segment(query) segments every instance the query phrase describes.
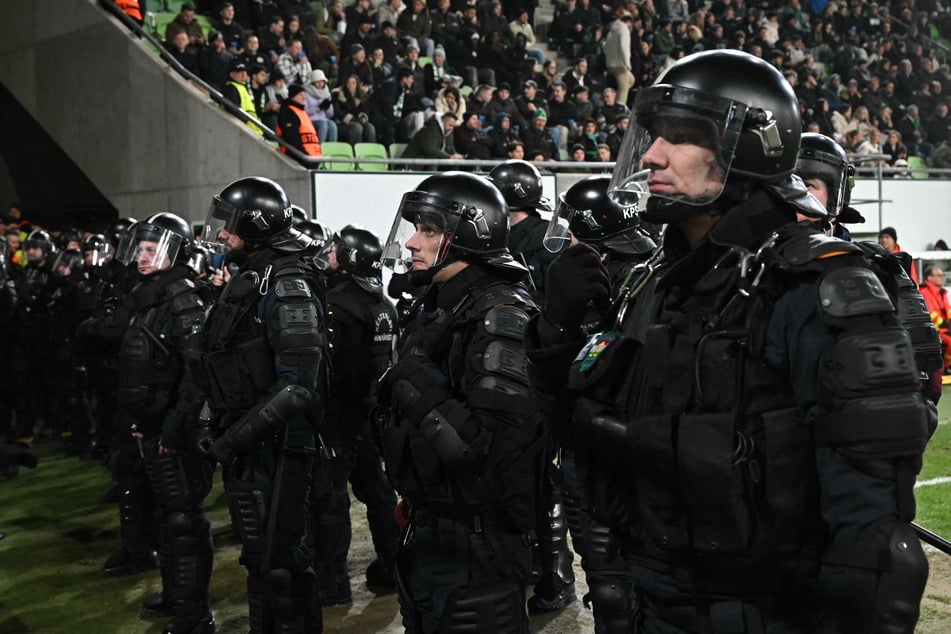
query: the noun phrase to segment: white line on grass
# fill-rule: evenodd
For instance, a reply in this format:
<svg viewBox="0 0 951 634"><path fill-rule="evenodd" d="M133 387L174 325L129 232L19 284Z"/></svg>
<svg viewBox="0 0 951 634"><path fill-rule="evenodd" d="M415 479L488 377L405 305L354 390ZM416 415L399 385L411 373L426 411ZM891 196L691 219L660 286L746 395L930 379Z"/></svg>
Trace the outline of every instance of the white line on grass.
<svg viewBox="0 0 951 634"><path fill-rule="evenodd" d="M925 486L929 486L947 483L951 483L951 476L942 476L926 480L920 481L915 484L915 488Z"/></svg>

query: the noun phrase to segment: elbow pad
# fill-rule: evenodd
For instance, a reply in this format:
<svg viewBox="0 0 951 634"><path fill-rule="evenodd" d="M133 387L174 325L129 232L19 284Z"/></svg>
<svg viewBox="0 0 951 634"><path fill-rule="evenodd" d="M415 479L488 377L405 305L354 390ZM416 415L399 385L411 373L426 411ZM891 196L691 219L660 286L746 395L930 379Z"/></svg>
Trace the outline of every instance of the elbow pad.
<svg viewBox="0 0 951 634"><path fill-rule="evenodd" d="M313 399L312 393L300 385L291 385L282 389L259 408L250 412L229 427L225 432L212 446L212 454L223 464L228 464L236 452L247 452L264 439L278 432L296 416L304 412Z"/></svg>

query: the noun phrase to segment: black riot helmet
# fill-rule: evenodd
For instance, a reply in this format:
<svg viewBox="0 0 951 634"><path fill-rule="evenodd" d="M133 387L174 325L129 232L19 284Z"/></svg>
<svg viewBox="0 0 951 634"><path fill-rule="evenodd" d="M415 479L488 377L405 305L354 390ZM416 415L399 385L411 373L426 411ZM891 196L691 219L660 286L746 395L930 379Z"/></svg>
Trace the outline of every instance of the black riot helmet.
<svg viewBox="0 0 951 634"><path fill-rule="evenodd" d="M538 206L542 196L542 181L540 172L535 165L523 160L508 160L493 168L488 175L489 180L499 189L508 206L512 210L533 211Z"/></svg>
<svg viewBox="0 0 951 634"><path fill-rule="evenodd" d="M104 234L90 234L83 242L82 249L86 262L90 266L97 267L101 266L115 255L115 247Z"/></svg>
<svg viewBox="0 0 951 634"><path fill-rule="evenodd" d="M414 191L404 194L384 249L381 263L399 273L407 272L412 266L406 258L405 244L417 230L417 225L430 227L442 234L434 262L428 265L431 274L454 259L473 258L503 270L524 272L524 267L515 262L508 250L509 218L507 206L501 192L485 178L467 172L449 171L428 176Z"/></svg>
<svg viewBox="0 0 951 634"><path fill-rule="evenodd" d="M787 80L772 65L752 55L737 50L711 50L690 55L673 64L649 87L640 90L635 101L632 121L621 147L610 187L611 196L625 204L632 204L643 195L650 193L647 212L669 209L664 221L682 220L697 212L682 207L709 205L721 195L728 183L751 182L777 183L786 181L795 169L800 144L801 122L797 98ZM658 158L684 154L681 143L708 150L709 157L694 161L690 167L659 164ZM682 173L666 174L679 168Z"/></svg>
<svg viewBox="0 0 951 634"><path fill-rule="evenodd" d="M59 252L53 264L52 269L53 274L59 277L67 277L83 267L83 254L81 250L77 249L67 249Z"/></svg>
<svg viewBox="0 0 951 634"><path fill-rule="evenodd" d="M336 259L339 268L349 273L357 284L369 292L376 293L382 293L382 269L380 261L383 250L381 241L374 233L363 227L352 225L346 225L334 238Z"/></svg>
<svg viewBox="0 0 951 634"><path fill-rule="evenodd" d="M320 249L326 246L332 241L333 235L329 228L325 225L315 220L308 220L295 225L295 228L301 233L313 240L315 246Z"/></svg>
<svg viewBox="0 0 951 634"><path fill-rule="evenodd" d="M818 179L824 182L827 188L826 208L830 216L837 216L849 202L855 168L849 163L845 150L830 137L816 133L804 133L802 136L796 172L803 180Z"/></svg>
<svg viewBox="0 0 951 634"><path fill-rule="evenodd" d="M305 210L301 206L294 204L291 205L292 221L292 225L296 227L305 222L309 220L309 216Z"/></svg>
<svg viewBox="0 0 951 634"><path fill-rule="evenodd" d="M568 229L578 241L591 244L601 251L629 255L650 252L656 245L649 236L638 230L639 224L636 206L621 206L607 194L611 177L607 175L594 175L575 183L560 196L558 206L549 223L544 240L545 247L552 252L560 251L569 241Z"/></svg>
<svg viewBox="0 0 951 634"><path fill-rule="evenodd" d="M236 235L252 248L266 245L279 250L296 251L310 246L310 241L293 227L293 214L291 205L286 194L279 184L272 180L261 177L247 177L235 181L227 186L218 194L214 196L206 220L203 241L214 242L218 239L220 230Z"/></svg>
<svg viewBox="0 0 951 634"><path fill-rule="evenodd" d="M128 231L132 234L130 247L123 256L123 264L135 262L141 266L143 262L148 262L157 270L168 270L178 261L183 261L187 258L190 245L193 240L192 232L187 222L178 215L166 211L149 216L145 221L137 223ZM155 243L146 245L142 243Z"/></svg>
<svg viewBox="0 0 951 634"><path fill-rule="evenodd" d="M114 248L118 249L121 239L129 227L135 224L137 220L133 218L120 218L112 223L107 230L105 234L107 238L112 244Z"/></svg>
<svg viewBox="0 0 951 634"><path fill-rule="evenodd" d="M82 235L78 229L74 228L69 228L60 232L57 241L57 247L61 250L69 249L69 244L74 243L81 248L83 240L82 239Z"/></svg>
<svg viewBox="0 0 951 634"><path fill-rule="evenodd" d="M49 233L43 230L35 230L29 233L22 249L27 253L29 259L29 250L38 248L42 250L42 258L36 261L40 262L56 252L53 241Z"/></svg>

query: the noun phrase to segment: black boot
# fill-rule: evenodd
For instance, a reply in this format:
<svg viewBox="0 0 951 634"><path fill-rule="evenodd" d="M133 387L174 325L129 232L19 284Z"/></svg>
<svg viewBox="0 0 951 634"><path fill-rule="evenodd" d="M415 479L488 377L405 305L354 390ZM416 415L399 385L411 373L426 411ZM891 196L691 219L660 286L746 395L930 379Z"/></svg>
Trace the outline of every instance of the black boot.
<svg viewBox="0 0 951 634"><path fill-rule="evenodd" d="M156 551L149 551L145 553L137 554L133 554L122 548L120 548L109 556L103 566L101 574L105 577L118 577L127 576L158 567L158 560Z"/></svg>
<svg viewBox="0 0 951 634"><path fill-rule="evenodd" d="M288 569L275 569L265 575L269 603L273 620L272 633L277 634L305 634L322 631L322 616L312 573L310 578L304 573L292 571Z"/></svg>
<svg viewBox="0 0 951 634"><path fill-rule="evenodd" d="M210 525L203 513L193 511L168 514L162 527L163 553L163 580L166 592L174 609L174 619L165 625L164 634L209 634L215 631L215 624L210 609L209 587L213 560L213 546L210 534Z"/></svg>
<svg viewBox="0 0 951 634"><path fill-rule="evenodd" d="M161 592L156 592L146 596L141 605L140 611L140 615L147 618L166 617L172 616L174 612L173 607L167 595Z"/></svg>
<svg viewBox="0 0 951 634"><path fill-rule="evenodd" d="M395 576L395 570L386 566L383 560L378 557L369 564L366 571L366 577L367 585L376 590L381 590L385 592L394 592L398 589Z"/></svg>
<svg viewBox="0 0 951 634"><path fill-rule="evenodd" d="M548 515L548 522L539 524L539 545L537 551L541 560L541 576L534 589L534 596L527 601L529 613L536 614L560 610L576 600L573 567L574 554L569 548L567 542L567 531L562 504L558 501L551 505Z"/></svg>

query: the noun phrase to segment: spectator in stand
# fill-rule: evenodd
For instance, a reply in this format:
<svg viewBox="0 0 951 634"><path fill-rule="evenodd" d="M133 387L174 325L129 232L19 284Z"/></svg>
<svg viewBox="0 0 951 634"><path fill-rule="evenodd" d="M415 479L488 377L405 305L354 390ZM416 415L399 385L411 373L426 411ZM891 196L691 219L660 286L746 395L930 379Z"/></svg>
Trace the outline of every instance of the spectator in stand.
<svg viewBox="0 0 951 634"><path fill-rule="evenodd" d="M582 57L578 57L574 61L572 68L568 69L561 77L561 81L565 86L568 94L573 94L574 88L579 85L589 86L587 82L588 62L586 58Z"/></svg>
<svg viewBox="0 0 951 634"><path fill-rule="evenodd" d="M894 227L889 226L881 229L878 238L878 243L882 248L891 253L897 253L903 251L897 242L897 233ZM917 286L918 282L916 267L913 260L908 273Z"/></svg>
<svg viewBox="0 0 951 634"><path fill-rule="evenodd" d="M603 142L598 144L596 149L597 153L595 160L595 162L599 162L606 163L612 161L612 157L610 147L605 143ZM604 171L610 172L610 170L606 170Z"/></svg>
<svg viewBox="0 0 951 634"><path fill-rule="evenodd" d="M579 138L579 142L583 147L586 161L593 162L597 160L597 147L601 141L598 130L597 123L592 119L586 119L582 129L582 133Z"/></svg>
<svg viewBox="0 0 951 634"><path fill-rule="evenodd" d="M351 29L343 39L340 46L341 50L348 51L353 50L354 45L358 45L363 46L365 50L369 49L371 42L371 31L373 24L372 18L366 13L361 13L356 19L355 28Z"/></svg>
<svg viewBox="0 0 951 634"><path fill-rule="evenodd" d="M229 78L229 71L233 57L225 48L223 37L216 30L209 31L208 44L199 52L199 61L200 77L207 83L220 92Z"/></svg>
<svg viewBox="0 0 951 634"><path fill-rule="evenodd" d="M202 31L202 27L195 19L195 6L190 2L186 2L182 4L179 12L167 26L165 32L165 43L168 45L173 42L175 36L178 32L183 31L189 36L189 46L196 50L204 45L206 41Z"/></svg>
<svg viewBox="0 0 951 634"><path fill-rule="evenodd" d="M584 39L586 34L593 32L594 28L601 25L601 14L599 10L591 6L590 0L579 0L577 5L572 12L570 16L571 26L573 35L572 40L575 45L580 45L584 43Z"/></svg>
<svg viewBox="0 0 951 634"><path fill-rule="evenodd" d="M414 78L413 91L419 97L423 98L424 88L425 76L423 67L419 63L420 51L418 45L410 43L407 47L406 56L401 65L406 67L413 71Z"/></svg>
<svg viewBox="0 0 951 634"><path fill-rule="evenodd" d="M342 78L351 75L357 75L362 88L368 91L372 88L377 90L380 86L374 84L374 75L372 65L367 61L365 48L359 44L355 44L349 51L349 55L346 59L342 61L339 67L339 74Z"/></svg>
<svg viewBox="0 0 951 634"><path fill-rule="evenodd" d="M317 22L316 29L319 34L329 37L335 44L339 46L347 29L347 25L344 4L343 0L332 0L327 6L322 3L323 7L317 14Z"/></svg>
<svg viewBox="0 0 951 634"><path fill-rule="evenodd" d="M372 41L372 47L381 49L384 54L384 59L394 70L397 66L398 58L402 49L396 34L394 23L385 20L379 28L380 32L375 35Z"/></svg>
<svg viewBox="0 0 951 634"><path fill-rule="evenodd" d="M369 18L371 13L370 6L370 0L353 0L344 10L346 20L347 28L344 40L341 44L341 48L346 49L346 36L350 36L358 26L361 18ZM370 23L372 27L373 21L371 17Z"/></svg>
<svg viewBox="0 0 951 634"><path fill-rule="evenodd" d="M622 116L630 116L630 109L623 103L618 101L618 94L613 88L605 88L602 93L602 102L601 106L595 109L595 119L598 124L599 130L606 135L614 131L617 125L618 119Z"/></svg>
<svg viewBox="0 0 951 634"><path fill-rule="evenodd" d="M513 127L512 119L509 113L503 111L497 113L495 117L492 119L493 125L488 135L491 142L491 158L507 158L508 150L512 144L519 140L519 136L517 131Z"/></svg>
<svg viewBox="0 0 951 634"><path fill-rule="evenodd" d="M250 68L250 86L251 96L259 120L272 130L276 130L277 122L277 116L280 110L280 102L270 96L268 90L269 75L266 69L259 65L255 65Z"/></svg>
<svg viewBox="0 0 951 634"><path fill-rule="evenodd" d="M311 75L313 70L309 60L303 50L301 40L293 40L288 43L286 51L277 58L276 64L276 68L280 70L289 84L298 84L305 85L310 82Z"/></svg>
<svg viewBox="0 0 951 634"><path fill-rule="evenodd" d="M286 50L286 41L283 34L284 28L284 21L278 14L271 17L267 27L260 27L257 32L260 46L260 51L267 56L272 64L276 64L277 60Z"/></svg>
<svg viewBox="0 0 951 634"><path fill-rule="evenodd" d="M336 142L338 138L338 128L334 118L333 99L329 89L325 73L320 69L312 71L309 82L305 87L305 111L313 124L321 144L328 142Z"/></svg>
<svg viewBox="0 0 951 634"><path fill-rule="evenodd" d="M453 134L455 150L467 159L489 160L492 156L492 141L482 128L482 119L477 113L468 112L464 115L462 125L456 127Z"/></svg>
<svg viewBox="0 0 951 634"><path fill-rule="evenodd" d="M556 3L555 9L551 25L549 29L549 46L556 49L563 54L574 56L573 50L576 34L571 21L571 16L577 6L577 0L565 0L565 3ZM582 34L578 34L578 43L580 44Z"/></svg>
<svg viewBox="0 0 951 634"><path fill-rule="evenodd" d="M584 145L580 143L573 143L568 151L569 161L574 162L586 162L586 154Z"/></svg>
<svg viewBox="0 0 951 634"><path fill-rule="evenodd" d="M613 160L617 159L620 146L629 124L630 119L630 115L621 115L617 121L617 126L615 130L607 135L606 142L610 149L611 156Z"/></svg>
<svg viewBox="0 0 951 634"><path fill-rule="evenodd" d="M633 30L633 18L629 15L625 15L611 23L604 44L604 54L607 71L615 80L618 86L617 97L622 105L627 105L630 89L635 85L635 80L631 70L632 66L631 34ZM674 0L678 2L685 2L685 0Z"/></svg>
<svg viewBox="0 0 951 634"><path fill-rule="evenodd" d="M513 42L519 34L524 35L526 42L526 52L535 61L538 66L542 66L545 60L544 53L541 49L535 47L536 42L536 38L532 24L530 22L530 12L526 7L518 10L515 19L509 23L509 28L512 34Z"/></svg>
<svg viewBox="0 0 951 634"><path fill-rule="evenodd" d="M504 82L494 92L492 97L485 109L486 122L494 122L498 114L505 113L513 118L512 125L518 126L521 129L527 127L527 121L522 117L511 96L511 88L508 83Z"/></svg>
<svg viewBox="0 0 951 634"><path fill-rule="evenodd" d="M944 286L944 273L941 267L937 265L931 265L923 271L925 280L919 289L929 313L941 340L945 375L951 366L951 303L948 298L948 293Z"/></svg>
<svg viewBox="0 0 951 634"><path fill-rule="evenodd" d="M594 105L590 100L590 90L585 86L579 85L575 87L572 99L575 106L577 118L577 122L584 122L588 120L594 120L595 116L595 109Z"/></svg>
<svg viewBox="0 0 951 634"><path fill-rule="evenodd" d="M379 86L387 79L393 75L393 67L386 61L384 53L381 48L374 46L371 50L369 63L373 74L373 86Z"/></svg>
<svg viewBox="0 0 951 634"><path fill-rule="evenodd" d="M881 142L881 133L877 128L873 127L869 129L869 135L867 139L859 144L856 154L863 156L879 155L884 154L883 148ZM887 161L880 160L876 161L861 161L862 166L887 166Z"/></svg>
<svg viewBox="0 0 951 634"><path fill-rule="evenodd" d="M506 158L514 160L524 160L525 156L525 148L523 142L519 141L515 141L506 148Z"/></svg>
<svg viewBox="0 0 951 634"><path fill-rule="evenodd" d="M548 119L547 126L553 131L553 136L559 148L566 149L571 142L580 135L580 123L578 119L577 109L573 101L567 98L566 85L558 80L553 86L552 97L549 103Z"/></svg>
<svg viewBox="0 0 951 634"><path fill-rule="evenodd" d="M288 87L288 97L284 102L279 113L277 133L289 145L296 148L308 156L315 157L321 156L319 139L312 123L305 110L306 95L304 86L297 84L293 84ZM281 150L287 152L282 145Z"/></svg>
<svg viewBox="0 0 951 634"><path fill-rule="evenodd" d="M406 142L421 128L425 120L425 110L420 96L413 92L415 77L412 70L404 66L399 69L395 76L385 81L378 91L376 91L371 110L371 119L376 129L380 142L387 146L394 141Z"/></svg>
<svg viewBox="0 0 951 634"><path fill-rule="evenodd" d="M896 128L902 133L902 138L907 146L910 154L925 157L929 157L934 147L926 142L922 123L919 117L917 104L910 104L905 109L905 113L896 124Z"/></svg>
<svg viewBox="0 0 951 634"><path fill-rule="evenodd" d="M413 135L403 153L403 158L435 158L459 160L463 158L462 154L457 152L454 145L453 131L457 124L455 113L445 112L441 118L433 117L426 121L424 125Z"/></svg>
<svg viewBox="0 0 951 634"><path fill-rule="evenodd" d="M245 40L245 33L246 29L235 21L235 10L234 5L230 2L224 2L219 9L218 19L212 21L212 27L221 33L224 39L227 50L234 55L240 55L243 51L243 47Z"/></svg>
<svg viewBox="0 0 951 634"><path fill-rule="evenodd" d="M284 35L285 43L295 39L303 41L304 39L300 21L298 15L289 15L285 21ZM305 53L310 54L305 45L304 48Z"/></svg>
<svg viewBox="0 0 951 634"><path fill-rule="evenodd" d="M894 166L897 160L902 159L907 161L908 153L907 147L901 141L901 135L897 130L891 129L887 133L886 141L882 146L882 153L886 154L890 157L887 162L890 166Z"/></svg>
<svg viewBox="0 0 951 634"><path fill-rule="evenodd" d="M424 0L411 0L411 8L402 12L397 19L396 27L399 37L408 39L410 43L415 43L426 57L433 57L434 43L431 37L431 21Z"/></svg>
<svg viewBox="0 0 951 634"><path fill-rule="evenodd" d="M925 137L930 144L935 145L951 139L951 117L949 117L949 107L947 102L940 102L936 105L934 113L928 121L925 127Z"/></svg>
<svg viewBox="0 0 951 634"><path fill-rule="evenodd" d="M352 74L347 76L343 83L333 90L335 119L338 126L338 135L340 140L350 143L366 142L375 143L377 139L375 128L369 120L369 97L367 91L361 87L357 75Z"/></svg>
<svg viewBox="0 0 951 634"><path fill-rule="evenodd" d="M267 97L268 101L275 101L281 104L288 98L289 94L288 86L283 75L279 70L275 69L269 75L269 83L266 89Z"/></svg>
<svg viewBox="0 0 951 634"><path fill-rule="evenodd" d="M436 94L441 90L448 86L452 86L458 88L462 85L462 77L455 74L446 61L446 50L440 45L435 47L433 54L433 60L423 68L424 74L424 95L430 99L435 99Z"/></svg>
<svg viewBox="0 0 951 634"><path fill-rule="evenodd" d="M536 156L541 155L545 161L557 160L559 155L558 151L558 147L548 130L547 125L547 112L541 108L535 111L531 126L520 135L525 145L526 150L525 154L534 160Z"/></svg>
<svg viewBox="0 0 951 634"><path fill-rule="evenodd" d="M492 33L497 33L501 42L506 47L511 46L514 40L513 35L508 26L508 22L503 14L503 8L499 0L491 0L485 13L481 16L482 32L484 38L488 38Z"/></svg>
<svg viewBox="0 0 951 634"><path fill-rule="evenodd" d="M951 141L944 141L935 148L931 156L928 160L928 164L933 168L946 169L951 168Z"/></svg>
<svg viewBox="0 0 951 634"><path fill-rule="evenodd" d="M233 59L229 69L229 78L222 89L222 96L236 106L248 116L256 119L258 115L248 84L248 71L245 65L237 59ZM263 129L251 122L246 122L251 129L259 134L263 134Z"/></svg>
<svg viewBox="0 0 951 634"><path fill-rule="evenodd" d="M461 15L451 7L450 0L436 0L436 8L430 10L431 36L436 47L442 46L449 53L450 57L456 58L460 45L459 38L461 30Z"/></svg>
<svg viewBox="0 0 951 634"><path fill-rule="evenodd" d="M560 81L557 72L557 65L555 60L546 60L541 71L535 75L534 80L537 84L538 88L546 99L550 99L552 92L552 87L556 81Z"/></svg>
<svg viewBox="0 0 951 634"><path fill-rule="evenodd" d="M529 124L532 122L535 112L540 109L547 111L548 107L548 103L543 93L538 88L538 84L533 80L528 80L523 84L522 93L519 97L515 98L514 102L521 118Z"/></svg>
<svg viewBox="0 0 951 634"><path fill-rule="evenodd" d="M388 22L393 25L396 25L400 14L404 8L402 0L386 0L379 7L375 15L377 27L381 30L384 23Z"/></svg>
<svg viewBox="0 0 951 634"><path fill-rule="evenodd" d="M273 72L273 64L269 55L260 50L259 37L253 33L248 33L244 41L243 52L238 58L249 68L256 66L261 66L269 73Z"/></svg>
<svg viewBox="0 0 951 634"><path fill-rule="evenodd" d="M179 31L174 37L172 42L166 45L171 56L179 62L188 71L196 75L200 75L200 67L198 55L193 48L188 45L189 39L187 33L183 31Z"/></svg>
<svg viewBox="0 0 951 634"><path fill-rule="evenodd" d="M476 87L467 100L466 113L473 112L487 119L488 106L492 98L492 87L483 84Z"/></svg>
<svg viewBox="0 0 951 634"><path fill-rule="evenodd" d="M436 116L438 117L447 112L455 113L457 120L461 120L465 112L466 104L462 98L459 90L450 85L438 92L435 101L435 106Z"/></svg>
<svg viewBox="0 0 951 634"><path fill-rule="evenodd" d="M853 110L853 114L846 131L857 130L859 133L861 141L867 140L872 127L868 110L865 106L859 106Z"/></svg>
<svg viewBox="0 0 951 634"><path fill-rule="evenodd" d="M282 17L287 21L292 16L296 16L300 19L301 29L314 27L316 24L316 13L308 0L278 0L278 5L280 9Z"/></svg>

